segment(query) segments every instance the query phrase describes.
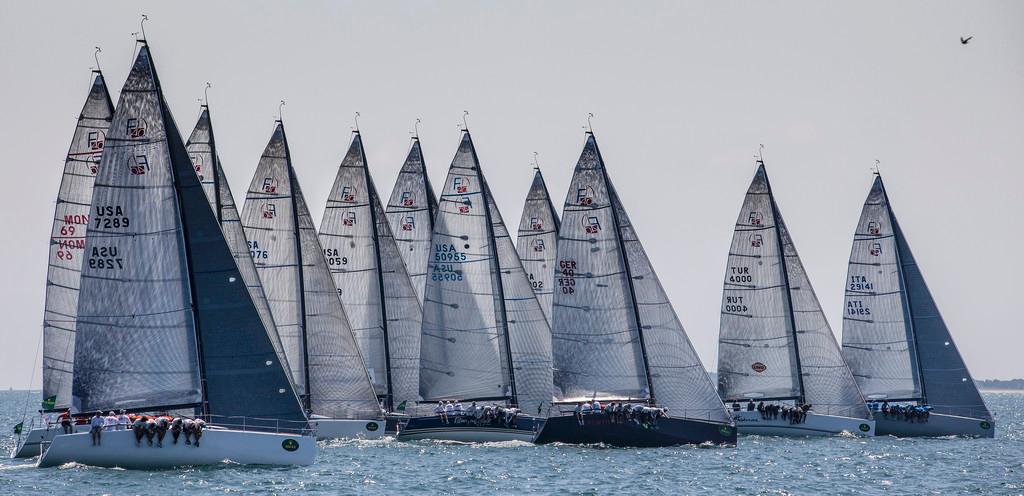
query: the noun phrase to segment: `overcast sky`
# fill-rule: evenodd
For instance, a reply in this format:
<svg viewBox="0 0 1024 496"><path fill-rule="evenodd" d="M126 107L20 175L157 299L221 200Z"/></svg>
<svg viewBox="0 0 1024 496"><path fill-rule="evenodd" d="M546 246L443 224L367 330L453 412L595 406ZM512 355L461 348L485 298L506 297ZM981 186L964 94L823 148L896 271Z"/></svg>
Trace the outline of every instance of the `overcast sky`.
<svg viewBox="0 0 1024 496"><path fill-rule="evenodd" d="M506 222L515 229L532 176L530 162L535 150L559 210L584 138L581 127L589 111L611 176L678 313L707 368L714 371L723 278L733 225L755 166L752 158L761 142L779 205L837 338L841 332L843 291L852 236L877 158L895 210L941 310L975 378L1024 377L1020 251L1024 242L1020 187L1024 179L1024 3L1018 2L675 2L414 2L386 5L381 2L64 2L6 1L0 4L0 93L5 96L0 124L6 174L2 214L4 283L0 289L0 387L39 387L39 344L51 218L65 155L88 88L93 46L102 46L100 61L115 100L129 68L140 14L148 14L147 32L166 97L183 134L193 127L204 82L211 81L210 101L220 156L239 202L268 139L281 98L294 163L315 219L319 220L357 110L371 170L383 196L388 194L407 150L410 130L417 116L431 180L440 185L457 146L462 110L467 110L477 150ZM962 35L975 35L969 46L958 42Z"/></svg>

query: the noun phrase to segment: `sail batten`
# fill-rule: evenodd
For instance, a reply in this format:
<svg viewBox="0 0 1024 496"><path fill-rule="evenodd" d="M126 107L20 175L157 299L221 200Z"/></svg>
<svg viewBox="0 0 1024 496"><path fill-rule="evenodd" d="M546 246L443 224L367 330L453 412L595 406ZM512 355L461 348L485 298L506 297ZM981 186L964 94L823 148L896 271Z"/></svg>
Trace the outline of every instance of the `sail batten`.
<svg viewBox="0 0 1024 496"><path fill-rule="evenodd" d="M541 172L537 169L530 189L527 196L519 227L516 243L520 259L546 318L550 323L554 291L554 268L560 220L552 202Z"/></svg>

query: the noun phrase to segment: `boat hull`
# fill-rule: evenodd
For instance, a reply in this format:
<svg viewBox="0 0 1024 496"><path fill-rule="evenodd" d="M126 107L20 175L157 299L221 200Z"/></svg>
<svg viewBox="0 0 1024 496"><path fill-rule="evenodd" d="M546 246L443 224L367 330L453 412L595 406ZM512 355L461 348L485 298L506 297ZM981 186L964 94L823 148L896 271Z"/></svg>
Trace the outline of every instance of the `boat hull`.
<svg viewBox="0 0 1024 496"><path fill-rule="evenodd" d="M58 435L64 434L63 427L58 425L47 428L33 428L25 435L21 437L12 454L12 458L28 458L40 455L44 445L50 443ZM75 432L88 432L90 426L86 425L75 425Z"/></svg>
<svg viewBox="0 0 1024 496"><path fill-rule="evenodd" d="M886 415L880 412L875 412L875 418L877 425L876 435L890 435L900 437L926 437L959 436L987 438L992 438L995 434L995 422L991 420L932 413L928 417L924 422L918 419L912 422L908 420Z"/></svg>
<svg viewBox="0 0 1024 496"><path fill-rule="evenodd" d="M471 417L463 416L449 416L447 423L440 416L418 417L413 417L399 427L397 439L402 441L421 440L441 440L463 442L488 442L519 441L532 442L543 423L543 419L520 414L515 427L507 426L498 421L487 423L478 422Z"/></svg>
<svg viewBox="0 0 1024 496"><path fill-rule="evenodd" d="M139 447L135 442L134 432L128 430L103 432L101 446L92 446L90 433L80 433L56 436L40 457L37 466L42 468L59 466L70 462L99 467L116 467L128 469L156 469L182 466L211 465L228 462L258 465L309 465L314 462L317 452L316 442L311 435L295 435L214 428L204 429L199 446L185 444L183 435L175 445L169 432L165 438L162 447L148 446L144 439Z"/></svg>
<svg viewBox="0 0 1024 496"><path fill-rule="evenodd" d="M809 411L802 422L795 424L781 417L770 419L764 419L758 411L732 411L734 419L740 434L747 434L777 436L833 436L845 432L861 436L870 437L875 435L876 425L875 420L840 416L819 414L813 411Z"/></svg>
<svg viewBox="0 0 1024 496"><path fill-rule="evenodd" d="M378 439L384 436L385 430L385 420L363 420L318 418L314 417L309 420L309 424L315 431L317 440L330 439Z"/></svg>
<svg viewBox="0 0 1024 496"><path fill-rule="evenodd" d="M622 447L661 447L707 443L736 446L737 431L731 424L716 422L676 418L660 418L654 426L646 428L632 421L614 422L606 415L584 415L583 426L573 414L548 418L534 442L540 444L557 443L580 444L604 444Z"/></svg>

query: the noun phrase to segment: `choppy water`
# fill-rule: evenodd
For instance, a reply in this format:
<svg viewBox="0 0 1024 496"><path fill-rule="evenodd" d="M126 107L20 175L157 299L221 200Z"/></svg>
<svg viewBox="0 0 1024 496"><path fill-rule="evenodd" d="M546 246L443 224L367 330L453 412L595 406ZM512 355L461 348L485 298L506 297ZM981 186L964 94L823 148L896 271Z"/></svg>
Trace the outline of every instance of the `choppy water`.
<svg viewBox="0 0 1024 496"><path fill-rule="evenodd" d="M0 494L62 493L67 494L185 494L228 493L379 494L464 493L477 495L534 493L593 494L700 494L1024 494L1024 394L994 393L984 395L997 417L996 439L796 438L740 437L738 448L699 448L625 449L564 446L535 446L524 443L467 445L433 442L402 443L391 440L322 443L317 464L309 467L261 468L234 466L144 472L74 466L55 469L36 469L31 461L0 460ZM20 416L27 392L0 392L0 425L9 430ZM13 441L6 438L1 448L7 453Z"/></svg>

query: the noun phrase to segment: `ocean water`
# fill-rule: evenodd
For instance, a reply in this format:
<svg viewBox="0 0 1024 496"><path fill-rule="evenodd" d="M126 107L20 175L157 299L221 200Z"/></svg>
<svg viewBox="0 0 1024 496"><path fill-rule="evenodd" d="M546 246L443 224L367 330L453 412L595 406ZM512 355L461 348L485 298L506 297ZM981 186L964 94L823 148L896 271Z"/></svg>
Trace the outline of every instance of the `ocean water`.
<svg viewBox="0 0 1024 496"><path fill-rule="evenodd" d="M31 461L3 460L0 464L0 494L385 494L660 494L980 494L1024 494L1024 393L986 393L986 400L998 419L996 439L918 439L833 437L803 439L741 436L737 447L634 449L564 446L534 446L523 442L470 445L435 442L400 443L390 439L371 441L322 442L317 464L308 467L266 468L231 466L153 471L132 471L74 466L37 470ZM6 430L17 423L29 392L0 392L0 420ZM1 447L7 453L14 441L7 438ZM33 406L38 402L38 394L31 396Z"/></svg>

